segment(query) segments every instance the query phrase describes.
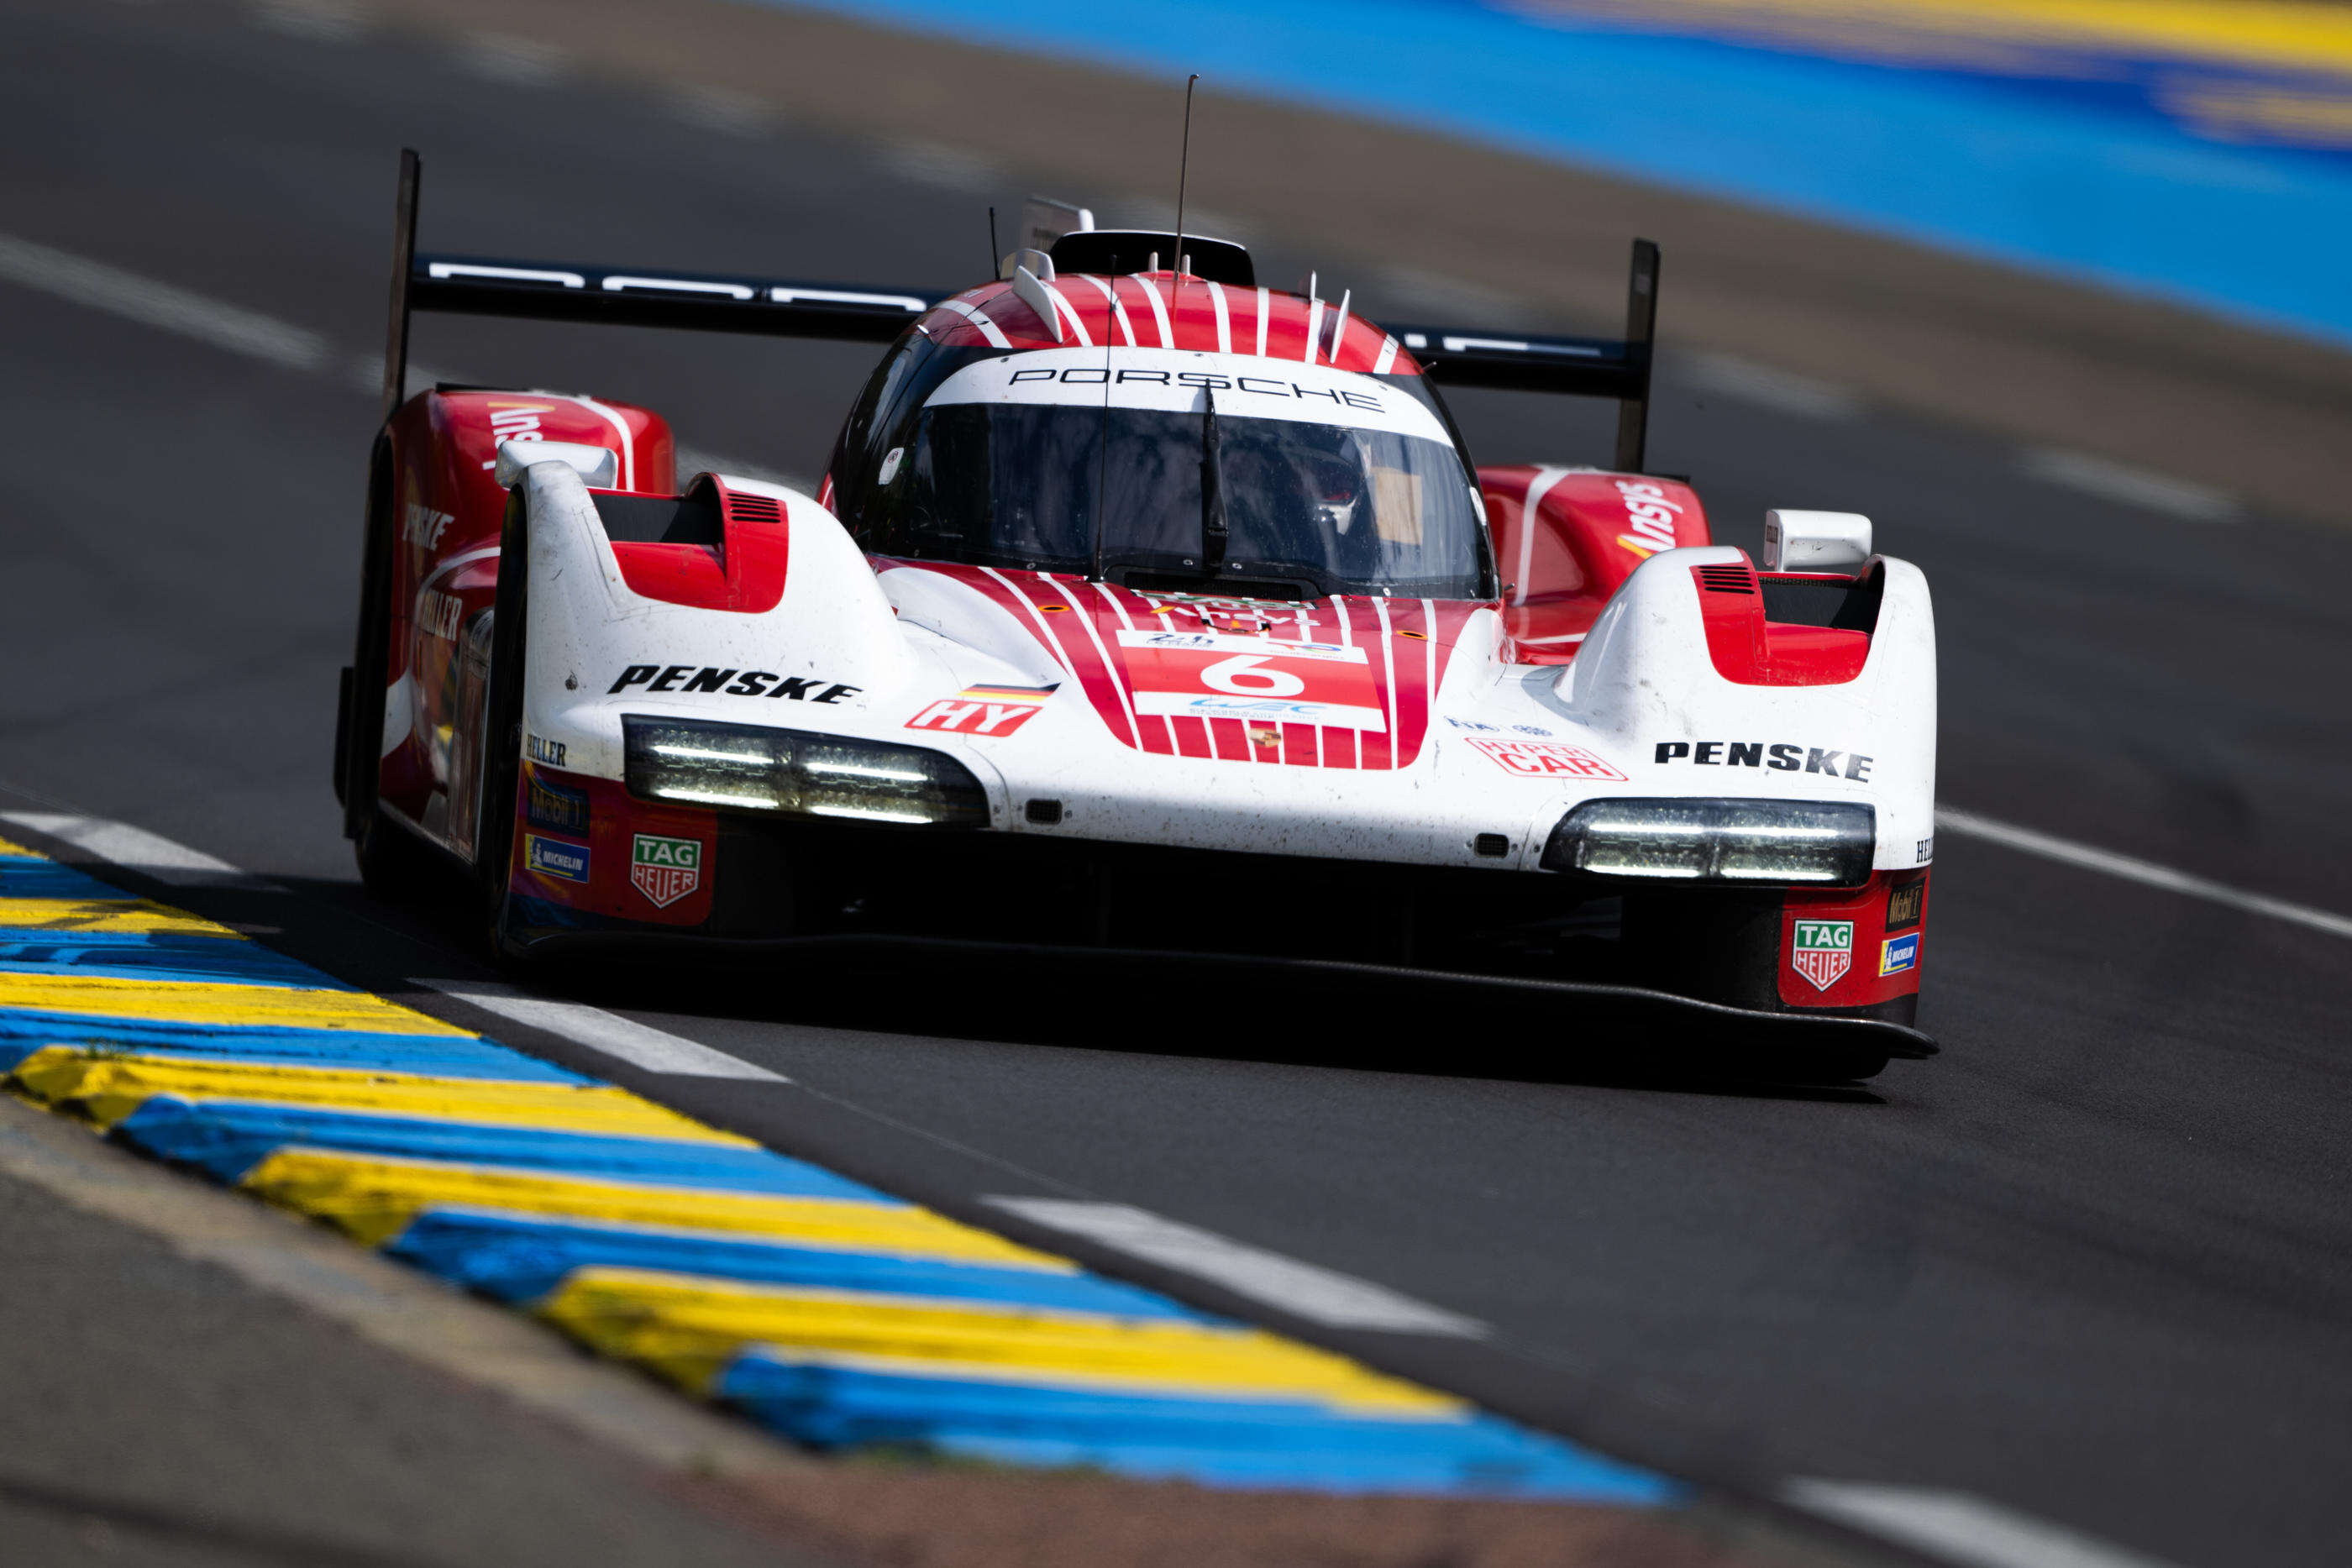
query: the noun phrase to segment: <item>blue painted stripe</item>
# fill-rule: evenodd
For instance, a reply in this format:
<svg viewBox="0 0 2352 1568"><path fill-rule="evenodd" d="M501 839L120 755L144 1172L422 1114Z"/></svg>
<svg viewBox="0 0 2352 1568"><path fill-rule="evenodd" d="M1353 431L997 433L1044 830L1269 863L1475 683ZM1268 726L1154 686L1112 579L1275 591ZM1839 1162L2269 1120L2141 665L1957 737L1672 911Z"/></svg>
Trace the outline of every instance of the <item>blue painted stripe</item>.
<svg viewBox="0 0 2352 1568"><path fill-rule="evenodd" d="M1548 1439L1517 1432L1523 1447L1466 1442L1399 1446L1389 1451L1360 1452L1305 1444L1295 1449L1253 1448L1236 1444L1200 1448L1135 1442L1100 1444L1039 1439L958 1438L939 1445L939 1451L952 1457L1032 1467L1092 1467L1150 1480L1185 1480L1223 1489L1494 1497L1633 1506L1664 1506L1683 1499L1688 1490L1664 1477L1610 1461L1559 1441L1536 1451ZM1492 1431L1511 1431L1496 1422Z"/></svg>
<svg viewBox="0 0 2352 1568"><path fill-rule="evenodd" d="M355 988L263 946L247 941L172 934L128 934L95 936L50 932L16 934L0 928L0 972L58 973L128 978L261 984L350 992Z"/></svg>
<svg viewBox="0 0 2352 1568"><path fill-rule="evenodd" d="M228 947L253 946L247 938L234 934L204 936L188 933L15 925L0 922L0 954L20 946L144 946L164 942L206 942Z"/></svg>
<svg viewBox="0 0 2352 1568"><path fill-rule="evenodd" d="M0 857L0 897L53 899L124 901L134 897L121 889L101 882L76 869L44 858L6 855Z"/></svg>
<svg viewBox="0 0 2352 1568"><path fill-rule="evenodd" d="M533 1301L552 1291L573 1270L593 1266L639 1269L748 1283L935 1299L1016 1303L1049 1309L1098 1312L1139 1320L1223 1322L1139 1288L1080 1273L1063 1273L848 1252L723 1238L661 1235L499 1213L442 1210L423 1213L384 1249L437 1275L504 1301Z"/></svg>
<svg viewBox="0 0 2352 1568"><path fill-rule="evenodd" d="M767 1350L738 1356L719 1379L718 1396L798 1441L827 1449L892 1446L1014 1463L1096 1467L1129 1474L1232 1486L1497 1493L1648 1503L1668 1500L1679 1489L1652 1474L1599 1458L1566 1443L1481 1414L1456 1419L1384 1418L1296 1401L1229 1401L890 1373L797 1361Z"/></svg>
<svg viewBox="0 0 2352 1568"><path fill-rule="evenodd" d="M488 1040L446 1036L402 1036L298 1028L208 1028L181 1022L0 1010L0 1071L10 1070L30 1052L53 1044L216 1061L230 1060L281 1065L379 1070L427 1075L587 1085L600 1082Z"/></svg>
<svg viewBox="0 0 2352 1568"><path fill-rule="evenodd" d="M114 1128L113 1136L159 1157L198 1167L232 1185L275 1149L293 1145L364 1155L442 1161L703 1189L864 1201L896 1201L820 1168L763 1149L351 1113L297 1105L215 1101L193 1103L168 1094L152 1097Z"/></svg>

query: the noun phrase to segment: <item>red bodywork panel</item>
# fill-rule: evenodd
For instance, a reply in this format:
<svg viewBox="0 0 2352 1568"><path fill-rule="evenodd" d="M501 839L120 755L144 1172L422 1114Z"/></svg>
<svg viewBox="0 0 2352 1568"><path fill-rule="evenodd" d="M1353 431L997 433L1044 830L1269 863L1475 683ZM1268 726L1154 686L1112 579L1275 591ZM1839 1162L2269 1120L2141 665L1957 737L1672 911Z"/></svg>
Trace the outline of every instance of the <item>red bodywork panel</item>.
<svg viewBox="0 0 2352 1568"><path fill-rule="evenodd" d="M1662 549L1710 544L1706 514L1695 491L1681 482L1665 478L1527 465L1480 468L1479 478L1505 592L1505 622L1521 664L1568 664L1607 601L1643 560Z"/></svg>
<svg viewBox="0 0 2352 1568"><path fill-rule="evenodd" d="M1848 890L1790 890L1784 898L1778 971L1779 996L1790 1009L1846 1009L1885 1002L1919 991L1929 873L1924 870L1875 873L1863 888Z"/></svg>
<svg viewBox="0 0 2352 1568"><path fill-rule="evenodd" d="M491 473L499 442L542 440L600 445L615 452L623 489L666 496L676 493L674 446L667 423L644 408L551 392L433 392L414 398L394 415L386 433L392 447L394 547L387 677L395 686L410 675L407 735L383 754L379 783L382 802L465 854L472 848L473 722L482 693L468 674L463 650L467 629L494 604L499 539L507 497Z"/></svg>
<svg viewBox="0 0 2352 1568"><path fill-rule="evenodd" d="M1870 633L1861 631L1769 622L1758 575L1748 564L1694 567L1711 658L1717 672L1727 680L1742 685L1790 686L1842 684L1858 677L1870 650Z"/></svg>
<svg viewBox="0 0 2352 1568"><path fill-rule="evenodd" d="M706 809L648 802L631 798L623 783L525 763L516 800L511 885L516 893L596 915L661 925L696 927L709 917L716 869L717 814ZM639 838L695 844L690 873L678 870L671 854L667 866L648 865L641 875L634 851Z"/></svg>
<svg viewBox="0 0 2352 1568"><path fill-rule="evenodd" d="M768 497L737 492L713 480L721 502L725 541L717 549L698 545L647 542L615 542L614 549L619 570L629 589L642 596L687 606L755 614L772 611L781 601L787 573L789 536L782 504Z"/></svg>
<svg viewBox="0 0 2352 1568"><path fill-rule="evenodd" d="M1643 560L1663 549L1711 544L1702 503L1688 485L1664 477L1519 465L1480 468L1479 477L1505 589L1505 621L1519 664L1569 664L1609 600ZM1768 622L1757 575L1751 565L1695 568L1711 658L1725 679L1748 685L1833 685L1855 679L1867 657L1871 635L1865 632Z"/></svg>

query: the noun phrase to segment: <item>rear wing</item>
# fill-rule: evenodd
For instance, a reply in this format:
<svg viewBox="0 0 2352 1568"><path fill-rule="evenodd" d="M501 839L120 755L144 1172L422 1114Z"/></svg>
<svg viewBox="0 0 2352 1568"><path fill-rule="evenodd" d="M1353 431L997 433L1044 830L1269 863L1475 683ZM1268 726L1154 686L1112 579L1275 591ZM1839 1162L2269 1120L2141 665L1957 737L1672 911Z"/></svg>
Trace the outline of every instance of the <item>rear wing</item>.
<svg viewBox="0 0 2352 1568"><path fill-rule="evenodd" d="M1626 329L1623 340L1536 336L1427 325L1387 324L1440 385L1538 392L1615 399L1620 410L1613 466L1620 471L1641 472L1644 463L1660 260L1659 246L1644 238L1632 242Z"/></svg>
<svg viewBox="0 0 2352 1568"><path fill-rule="evenodd" d="M697 274L665 268L622 269L607 266L417 253L415 241L421 166L415 150L402 151L383 392L386 419L404 402L410 318L420 311L672 328L889 343L952 290L887 288L811 280Z"/></svg>
<svg viewBox="0 0 2352 1568"><path fill-rule="evenodd" d="M416 311L579 321L888 343L956 290L877 287L867 285L420 253L415 243L422 162L414 149L401 153L383 393L385 419L404 401L410 319ZM1441 384L1611 397L1621 404L1614 466L1639 472L1644 455L1659 251L1654 243L1638 239L1633 246L1626 340L1538 337L1450 327L1401 326L1390 329Z"/></svg>

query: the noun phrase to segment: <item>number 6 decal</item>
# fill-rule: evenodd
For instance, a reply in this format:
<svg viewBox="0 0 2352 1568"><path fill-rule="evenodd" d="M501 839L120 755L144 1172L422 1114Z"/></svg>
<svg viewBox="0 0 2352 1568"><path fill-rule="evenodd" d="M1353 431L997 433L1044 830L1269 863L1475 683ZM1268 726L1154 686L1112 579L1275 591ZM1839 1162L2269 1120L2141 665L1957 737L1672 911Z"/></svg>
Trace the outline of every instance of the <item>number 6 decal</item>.
<svg viewBox="0 0 2352 1568"><path fill-rule="evenodd" d="M1269 638L1124 628L1117 635L1134 712L1142 716L1309 725L1384 734L1389 727L1367 649L1353 644L1279 642Z"/></svg>
<svg viewBox="0 0 2352 1568"><path fill-rule="evenodd" d="M1297 695L1307 688L1303 678L1283 670L1262 668L1266 662L1266 655L1241 654L1211 664L1200 670L1200 681L1212 689L1234 695L1266 697L1288 697Z"/></svg>

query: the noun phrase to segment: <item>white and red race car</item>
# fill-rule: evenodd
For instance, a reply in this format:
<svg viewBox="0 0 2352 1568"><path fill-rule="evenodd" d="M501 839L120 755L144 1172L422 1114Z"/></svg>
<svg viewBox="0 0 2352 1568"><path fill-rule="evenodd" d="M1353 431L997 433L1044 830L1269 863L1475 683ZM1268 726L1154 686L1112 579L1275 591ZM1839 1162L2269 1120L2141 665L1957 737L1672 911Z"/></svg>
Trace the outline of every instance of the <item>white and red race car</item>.
<svg viewBox="0 0 2352 1568"><path fill-rule="evenodd" d="M1241 247L1193 235L1095 229L1082 210L1041 204L999 278L956 294L415 253L415 158L404 154L385 421L373 460L357 655L345 678L336 781L370 885L410 889L434 860L471 876L510 957L601 950L754 956L834 944L906 942L1192 957L1347 977L1368 965L1568 992L1589 1018L1683 1024L1848 1077L1934 1049L1914 1027L1933 827L1937 674L1929 593L1915 566L1872 552L1869 520L1843 513L1772 513L1762 563L1715 544L1692 487L1642 470L1658 252L1637 241L1624 341L1375 325L1339 302L1258 287ZM408 314L421 308L884 341L815 495L728 475L677 473L670 429L650 410L586 395L442 386L403 402ZM1614 466L1473 466L1434 383L1608 395L1622 410Z"/></svg>

